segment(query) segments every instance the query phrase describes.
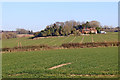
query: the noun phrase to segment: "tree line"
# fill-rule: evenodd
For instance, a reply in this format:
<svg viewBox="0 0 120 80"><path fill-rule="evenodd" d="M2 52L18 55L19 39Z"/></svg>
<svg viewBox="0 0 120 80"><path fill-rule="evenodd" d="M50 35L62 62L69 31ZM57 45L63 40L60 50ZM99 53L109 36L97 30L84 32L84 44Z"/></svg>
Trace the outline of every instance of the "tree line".
<svg viewBox="0 0 120 80"><path fill-rule="evenodd" d="M4 39L17 38L18 37L17 34L33 34L33 31L31 30L22 29L18 28L20 29L16 29L16 31L2 31L4 30L0 31L2 35L2 37L1 35L2 39ZM0 39L1 39L1 38L0 37Z"/></svg>
<svg viewBox="0 0 120 80"><path fill-rule="evenodd" d="M73 20L69 20L71 21L61 22L56 22L53 24L46 26L47 27L43 30L42 30L39 32L34 33L35 38L36 37L40 37L53 36L66 36L72 34L76 35L80 35L79 31L80 32L83 28L96 28L98 32L100 31L101 27L100 22L96 21L92 21L88 22L89 21L85 22L81 22L81 24L79 21L77 22Z"/></svg>
<svg viewBox="0 0 120 80"><path fill-rule="evenodd" d="M19 34L33 34L33 31L31 30L22 29L18 28L17 30L16 28L16 33Z"/></svg>

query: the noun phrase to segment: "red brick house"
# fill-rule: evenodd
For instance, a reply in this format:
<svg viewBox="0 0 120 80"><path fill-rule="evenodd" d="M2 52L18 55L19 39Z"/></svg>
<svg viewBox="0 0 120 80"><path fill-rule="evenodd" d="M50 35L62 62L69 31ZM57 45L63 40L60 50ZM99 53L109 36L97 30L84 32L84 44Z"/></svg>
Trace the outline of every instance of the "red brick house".
<svg viewBox="0 0 120 80"><path fill-rule="evenodd" d="M94 28L90 28L90 32L93 33L97 34L97 30Z"/></svg>
<svg viewBox="0 0 120 80"><path fill-rule="evenodd" d="M97 34L97 30L94 28L86 28L82 29L82 32L80 33L84 34L88 34L93 33Z"/></svg>

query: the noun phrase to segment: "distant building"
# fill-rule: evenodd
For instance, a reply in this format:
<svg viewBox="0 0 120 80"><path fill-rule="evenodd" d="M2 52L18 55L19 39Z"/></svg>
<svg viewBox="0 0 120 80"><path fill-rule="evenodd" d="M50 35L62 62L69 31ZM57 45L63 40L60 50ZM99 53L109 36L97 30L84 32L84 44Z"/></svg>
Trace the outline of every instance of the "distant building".
<svg viewBox="0 0 120 80"><path fill-rule="evenodd" d="M106 32L104 31L100 31L101 34L106 34Z"/></svg>
<svg viewBox="0 0 120 80"><path fill-rule="evenodd" d="M85 34L89 34L90 33L90 29L89 28L85 28L81 30L83 31L80 33Z"/></svg>
<svg viewBox="0 0 120 80"><path fill-rule="evenodd" d="M90 32L93 33L97 34L97 30L94 28L90 28Z"/></svg>
<svg viewBox="0 0 120 80"><path fill-rule="evenodd" d="M88 34L92 33L97 34L97 30L94 28L87 28L85 29L86 28L82 29L82 32L80 33L84 34Z"/></svg>

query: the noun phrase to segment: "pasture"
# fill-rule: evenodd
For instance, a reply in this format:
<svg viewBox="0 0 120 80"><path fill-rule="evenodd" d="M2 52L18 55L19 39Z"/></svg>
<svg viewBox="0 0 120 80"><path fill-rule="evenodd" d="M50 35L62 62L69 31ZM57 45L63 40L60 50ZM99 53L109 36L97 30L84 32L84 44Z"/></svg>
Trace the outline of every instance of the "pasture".
<svg viewBox="0 0 120 80"><path fill-rule="evenodd" d="M104 48L106 47L103 47L99 48L89 48L73 49L69 49L51 50L34 51L26 52L21 52L3 53L2 56L2 69L3 75L2 73L3 78L78 78L83 77L81 78L88 77L86 78L91 77L109 77L109 78L113 77L117 77L118 69L118 48L116 47L110 47ZM62 64L66 64L64 63L72 63L55 69L49 70L49 68ZM73 39L75 37L70 37L69 36L68 42L70 41L69 38ZM76 41L79 41L79 39L76 39ZM63 43L59 41L59 45L61 43ZM46 43L48 40L49 39L46 39ZM51 46L52 44L51 42L51 44L49 43ZM55 40L54 44L56 42ZM62 37L61 40L62 42ZM35 40L38 41L40 40ZM42 43L45 41L41 42ZM85 37L87 37L86 35ZM32 42L31 44L33 44ZM57 43L56 45L58 45Z"/></svg>
<svg viewBox="0 0 120 80"><path fill-rule="evenodd" d="M106 34L92 34L88 35L76 36L72 36L58 37L54 37L50 38L52 37L37 39L35 40L31 39L27 38L29 37L21 38L17 38L2 40L2 46L3 48L7 47L10 48L18 46L18 44L19 42L21 46L37 45L44 44L51 46L59 46L64 43L80 43L95 42L106 42L110 41L108 42L113 41L118 41L118 32L109 32Z"/></svg>

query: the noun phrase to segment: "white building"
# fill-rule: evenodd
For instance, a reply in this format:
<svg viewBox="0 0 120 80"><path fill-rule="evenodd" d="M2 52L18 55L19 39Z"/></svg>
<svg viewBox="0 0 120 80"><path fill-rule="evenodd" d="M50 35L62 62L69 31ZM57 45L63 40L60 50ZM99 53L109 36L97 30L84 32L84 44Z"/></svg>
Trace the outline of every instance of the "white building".
<svg viewBox="0 0 120 80"><path fill-rule="evenodd" d="M106 32L104 31L100 31L101 34L106 34Z"/></svg>

